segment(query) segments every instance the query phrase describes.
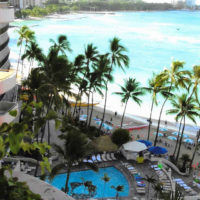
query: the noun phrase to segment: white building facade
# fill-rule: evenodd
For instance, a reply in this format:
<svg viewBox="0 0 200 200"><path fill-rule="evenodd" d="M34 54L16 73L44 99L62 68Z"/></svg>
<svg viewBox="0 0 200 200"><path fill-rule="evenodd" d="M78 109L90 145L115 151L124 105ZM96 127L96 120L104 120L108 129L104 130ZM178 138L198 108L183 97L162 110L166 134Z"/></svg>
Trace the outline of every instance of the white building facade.
<svg viewBox="0 0 200 200"><path fill-rule="evenodd" d="M47 0L9 0L10 5L16 7L14 8L24 9L30 7L36 7L34 6L42 7L46 1Z"/></svg>
<svg viewBox="0 0 200 200"><path fill-rule="evenodd" d="M12 109L17 109L16 96L16 71L12 69L9 60L10 49L8 48L9 38L7 31L9 27L9 23L13 21L14 19L14 9L8 6L8 2L4 0L0 0L0 124L6 122L8 123L14 120L15 118L10 116L9 111L14 110Z"/></svg>

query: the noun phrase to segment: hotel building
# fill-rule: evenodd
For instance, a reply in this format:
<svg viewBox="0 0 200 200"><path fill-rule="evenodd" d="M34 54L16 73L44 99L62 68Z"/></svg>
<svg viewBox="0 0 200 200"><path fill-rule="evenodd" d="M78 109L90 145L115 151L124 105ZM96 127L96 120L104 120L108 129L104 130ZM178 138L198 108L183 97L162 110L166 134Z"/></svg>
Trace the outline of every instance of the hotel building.
<svg viewBox="0 0 200 200"><path fill-rule="evenodd" d="M13 69L11 69L11 65L9 61L9 57L10 51L8 45L9 41L9 37L7 32L9 27L9 23L13 21L14 19L14 9L8 6L8 1L4 0L0 0L0 125L5 122L9 123L15 119L14 117L10 116L9 111L18 109L18 106L16 100L17 89L16 82L16 71Z"/></svg>

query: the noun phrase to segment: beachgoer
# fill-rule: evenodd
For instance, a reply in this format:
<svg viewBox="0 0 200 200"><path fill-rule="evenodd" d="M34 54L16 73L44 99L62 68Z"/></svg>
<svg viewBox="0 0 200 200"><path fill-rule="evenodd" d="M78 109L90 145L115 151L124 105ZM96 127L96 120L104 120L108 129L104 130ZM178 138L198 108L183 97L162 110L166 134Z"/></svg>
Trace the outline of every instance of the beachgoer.
<svg viewBox="0 0 200 200"><path fill-rule="evenodd" d="M111 123L112 121L112 116L110 119Z"/></svg>
<svg viewBox="0 0 200 200"><path fill-rule="evenodd" d="M117 112L115 112L115 118L117 116Z"/></svg>

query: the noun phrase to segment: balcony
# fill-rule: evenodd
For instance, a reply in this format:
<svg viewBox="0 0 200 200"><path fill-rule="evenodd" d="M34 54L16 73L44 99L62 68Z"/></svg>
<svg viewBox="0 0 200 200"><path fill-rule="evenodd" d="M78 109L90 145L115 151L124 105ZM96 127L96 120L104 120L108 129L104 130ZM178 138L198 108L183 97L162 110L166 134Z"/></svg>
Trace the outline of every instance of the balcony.
<svg viewBox="0 0 200 200"><path fill-rule="evenodd" d="M8 2L6 1L0 1L0 24L3 23L8 23L13 21L14 19L14 8L10 7L8 7Z"/></svg>
<svg viewBox="0 0 200 200"><path fill-rule="evenodd" d="M18 104L14 102L2 101L0 103L0 126L3 123L9 123L15 120L17 118L12 116L8 113L12 110L17 110L18 112Z"/></svg>
<svg viewBox="0 0 200 200"><path fill-rule="evenodd" d="M16 74L15 70L11 69L9 71L5 70L6 71L0 71L0 95L5 93L9 91L10 90L15 87L16 83Z"/></svg>

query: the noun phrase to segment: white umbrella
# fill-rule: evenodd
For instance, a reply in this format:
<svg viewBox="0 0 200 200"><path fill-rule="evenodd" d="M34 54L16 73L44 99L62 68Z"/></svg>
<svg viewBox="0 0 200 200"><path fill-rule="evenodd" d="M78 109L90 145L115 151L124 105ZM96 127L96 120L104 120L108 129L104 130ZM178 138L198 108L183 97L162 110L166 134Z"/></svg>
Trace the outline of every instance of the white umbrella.
<svg viewBox="0 0 200 200"><path fill-rule="evenodd" d="M147 149L146 145L140 142L134 141L130 142L127 143L122 145L123 149L126 151L136 152L140 152L146 150Z"/></svg>

